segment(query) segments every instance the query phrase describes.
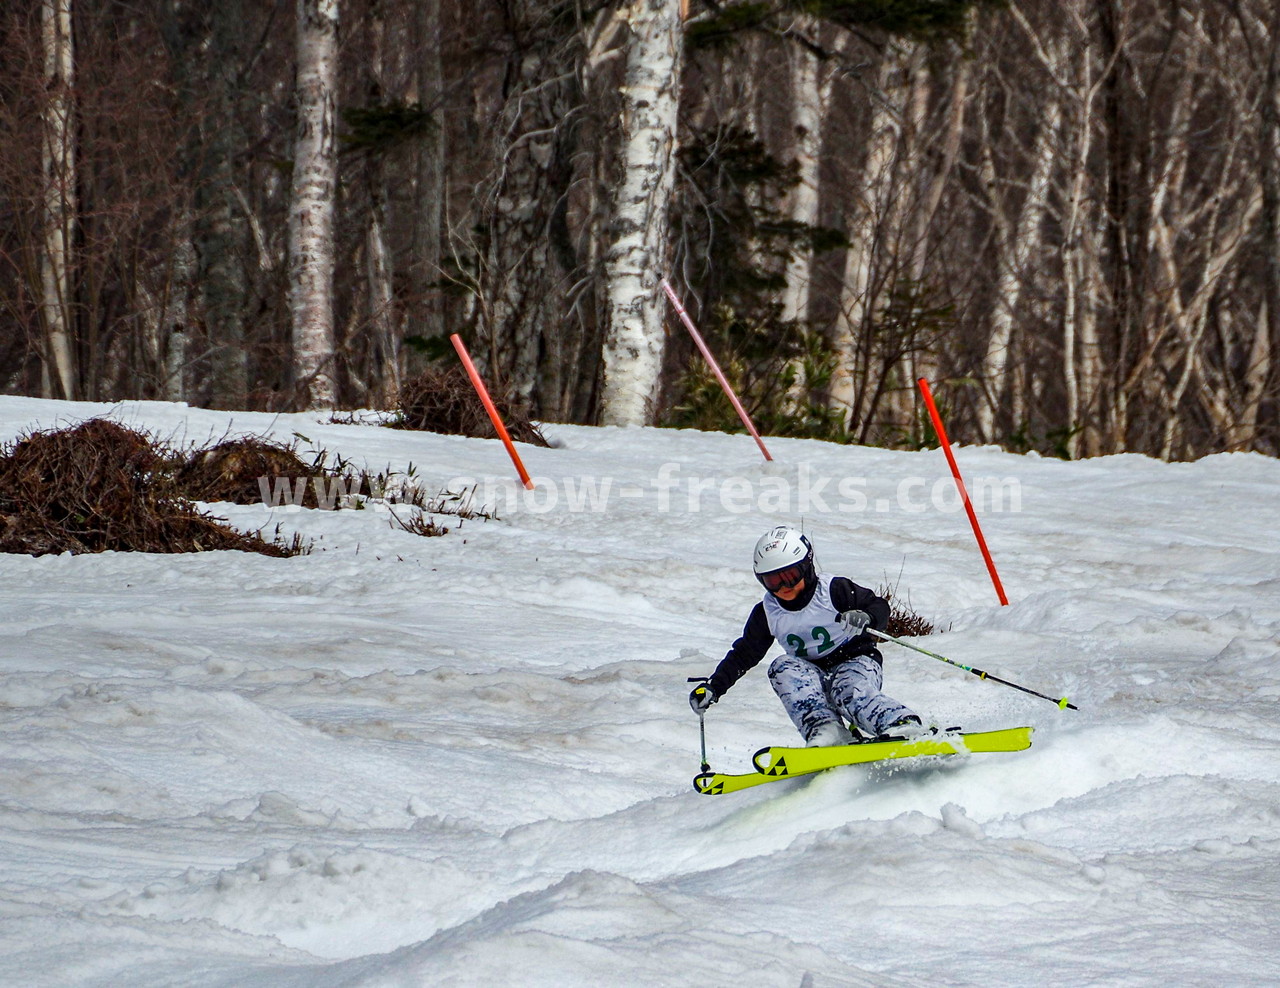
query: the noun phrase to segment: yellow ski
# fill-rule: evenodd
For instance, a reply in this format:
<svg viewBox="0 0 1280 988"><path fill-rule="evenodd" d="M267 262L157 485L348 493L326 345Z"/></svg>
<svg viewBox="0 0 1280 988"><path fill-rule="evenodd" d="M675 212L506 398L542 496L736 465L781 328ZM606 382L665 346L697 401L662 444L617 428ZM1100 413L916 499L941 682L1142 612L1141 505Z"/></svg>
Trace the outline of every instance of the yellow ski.
<svg viewBox="0 0 1280 988"><path fill-rule="evenodd" d="M973 733L932 734L913 739L869 742L832 747L798 748L771 746L759 750L752 759L757 771L768 776L783 776L809 773L833 767L906 757L967 753L1023 750L1030 746L1033 727L1020 727L994 731Z"/></svg>
<svg viewBox="0 0 1280 988"><path fill-rule="evenodd" d="M835 767L901 758L982 752L1017 751L1030 747L1033 727L1019 727L989 732L936 734L908 740L875 741L843 746L804 748L773 746L760 749L752 759L758 771L744 774L702 773L694 778L693 787L701 794L714 795L728 793L787 778L810 774Z"/></svg>
<svg viewBox="0 0 1280 988"><path fill-rule="evenodd" d="M693 785L696 791L703 794L714 795L737 791L766 783L777 781L785 776L769 776L756 772L741 774L729 774L714 772L701 773L693 779Z"/></svg>

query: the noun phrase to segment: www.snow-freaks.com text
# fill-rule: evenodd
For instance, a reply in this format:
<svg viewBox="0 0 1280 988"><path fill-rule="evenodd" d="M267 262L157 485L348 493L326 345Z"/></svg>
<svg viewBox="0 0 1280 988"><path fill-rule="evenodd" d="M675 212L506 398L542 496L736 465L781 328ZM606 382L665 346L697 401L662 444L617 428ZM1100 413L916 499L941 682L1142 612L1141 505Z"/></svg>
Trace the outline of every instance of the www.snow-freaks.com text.
<svg viewBox="0 0 1280 988"><path fill-rule="evenodd" d="M964 509L962 494L951 477L906 476L894 479L848 475L832 476L803 463L793 470L747 475L706 476L686 471L679 463L666 463L647 481L603 475L532 477L533 489L526 489L516 478L507 476L451 477L436 496L466 502L475 510L499 516L525 512L540 514L555 512L600 514L641 503L662 513L720 511L730 514L822 514L959 512ZM403 490L390 483L380 490L365 490L357 478L313 479L318 507L330 509L346 506L376 507L405 500ZM965 483L973 508L984 513L1016 513L1022 511L1022 486L1016 477L974 477ZM307 479L260 478L263 505L273 508L302 506L307 497Z"/></svg>

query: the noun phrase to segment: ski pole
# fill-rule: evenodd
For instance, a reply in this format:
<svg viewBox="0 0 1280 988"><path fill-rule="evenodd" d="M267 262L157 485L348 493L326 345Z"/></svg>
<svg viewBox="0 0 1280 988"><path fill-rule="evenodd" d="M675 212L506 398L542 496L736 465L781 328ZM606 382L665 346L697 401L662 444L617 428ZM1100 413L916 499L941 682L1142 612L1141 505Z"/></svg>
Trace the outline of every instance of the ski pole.
<svg viewBox="0 0 1280 988"><path fill-rule="evenodd" d="M706 773L710 771L706 750L705 723L705 711L699 711L701 758L701 772ZM700 683L704 684L708 681L706 677L689 677L687 681Z"/></svg>
<svg viewBox="0 0 1280 988"><path fill-rule="evenodd" d="M1055 698L995 676L983 671L963 664L872 628L867 627L866 632L882 640L894 643L941 661L975 675L981 679L988 680L1008 686L1028 694L1056 703L1060 709L1080 709L1068 701L1067 697Z"/></svg>
<svg viewBox="0 0 1280 988"><path fill-rule="evenodd" d="M705 712L699 712L701 754L701 772L705 773L710 771L710 767L708 761L706 751L705 726Z"/></svg>

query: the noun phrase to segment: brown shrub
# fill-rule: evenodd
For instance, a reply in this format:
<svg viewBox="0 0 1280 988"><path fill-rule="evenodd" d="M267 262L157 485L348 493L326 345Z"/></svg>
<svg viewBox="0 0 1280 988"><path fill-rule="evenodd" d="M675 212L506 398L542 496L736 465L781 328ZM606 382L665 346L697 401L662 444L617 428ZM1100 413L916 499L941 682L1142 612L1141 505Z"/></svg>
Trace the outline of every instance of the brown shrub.
<svg viewBox="0 0 1280 988"><path fill-rule="evenodd" d="M430 368L401 386L397 399L397 420L387 424L392 427L482 438L496 438L497 434L480 399L471 384L466 372L460 365ZM512 439L544 447L551 445L523 411L505 396L494 395L493 400Z"/></svg>
<svg viewBox="0 0 1280 988"><path fill-rule="evenodd" d="M65 552L138 551L163 553L234 549L281 557L303 551L297 539L290 546L233 530L184 500L174 479L175 459L150 437L107 420L94 419L68 429L32 433L0 450L0 551L36 555Z"/></svg>
<svg viewBox="0 0 1280 988"><path fill-rule="evenodd" d="M932 622L917 613L911 608L909 599L905 602L897 596L897 583L890 587L881 586L876 592L890 603L891 612L886 633L895 637L918 637L930 635L934 632L935 628Z"/></svg>
<svg viewBox="0 0 1280 988"><path fill-rule="evenodd" d="M195 450L177 470L175 479L184 496L194 500L207 501L226 501L241 504L257 504L263 502L261 478L267 478L269 490L277 478L307 478L302 505L314 508L319 504L312 478L328 473L306 465L293 448L280 443L253 437L224 440L210 448Z"/></svg>
<svg viewBox="0 0 1280 988"><path fill-rule="evenodd" d="M896 637L920 637L932 634L934 630L933 624L921 616L895 607L892 612L886 633Z"/></svg>

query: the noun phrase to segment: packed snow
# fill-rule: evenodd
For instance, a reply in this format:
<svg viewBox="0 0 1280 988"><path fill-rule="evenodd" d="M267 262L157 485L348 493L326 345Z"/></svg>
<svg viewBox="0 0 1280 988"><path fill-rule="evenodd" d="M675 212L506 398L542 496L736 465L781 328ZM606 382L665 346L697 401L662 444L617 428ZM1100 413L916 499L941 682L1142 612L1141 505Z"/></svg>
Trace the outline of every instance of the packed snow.
<svg viewBox="0 0 1280 988"><path fill-rule="evenodd" d="M667 430L547 426L556 448L518 447L538 489L521 494L501 443L324 421L320 416L218 412L156 402L98 406L0 397L0 439L101 414L181 444L247 433L298 442L437 491L467 489L496 519L437 517L451 532L432 539L405 532L386 510L207 505L236 526L313 540L311 554L285 560L247 554L0 556L0 984L11 985L373 986L378 985L1275 985L1280 968L1280 462L1250 453L1172 464L1126 455L1072 463L967 446L957 451L1011 604L1000 606L939 451L904 452L769 438L770 464L747 436ZM755 538L780 521L805 527L824 569L893 593L939 629L918 645L1079 706L1069 711L893 645L885 645L886 690L937 723L979 730L1034 725L1031 750L846 768L715 797L693 792L701 751L686 678L711 673L761 593L749 570ZM799 742L764 674L764 662L707 713L708 758L717 771L746 772L758 747Z"/></svg>

